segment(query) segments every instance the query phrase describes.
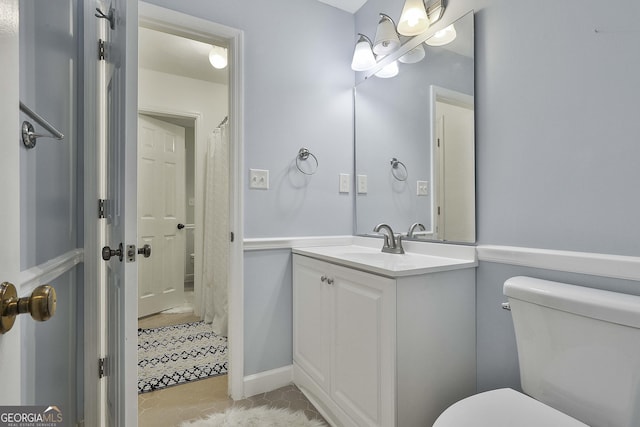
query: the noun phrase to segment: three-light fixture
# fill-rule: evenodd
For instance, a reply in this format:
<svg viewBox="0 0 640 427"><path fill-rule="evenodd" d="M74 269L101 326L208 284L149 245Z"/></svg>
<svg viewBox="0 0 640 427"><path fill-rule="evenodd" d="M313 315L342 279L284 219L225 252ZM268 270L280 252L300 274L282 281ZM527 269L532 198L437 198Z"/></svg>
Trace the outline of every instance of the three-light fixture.
<svg viewBox="0 0 640 427"><path fill-rule="evenodd" d="M384 13L380 13L375 37L373 42L363 34L359 33L354 52L351 67L354 71L367 71L374 67L379 60L397 50L401 47L400 35L410 37L421 34L441 18L444 12L444 0L437 0L426 6L423 0L406 0L398 23L394 23L393 19ZM441 46L454 40L456 36L455 29L452 25L439 31L426 42L429 46ZM398 61L410 64L420 62L425 56L425 50L421 44L400 57ZM387 78L397 75L399 71L398 62L393 61L374 74L378 77Z"/></svg>

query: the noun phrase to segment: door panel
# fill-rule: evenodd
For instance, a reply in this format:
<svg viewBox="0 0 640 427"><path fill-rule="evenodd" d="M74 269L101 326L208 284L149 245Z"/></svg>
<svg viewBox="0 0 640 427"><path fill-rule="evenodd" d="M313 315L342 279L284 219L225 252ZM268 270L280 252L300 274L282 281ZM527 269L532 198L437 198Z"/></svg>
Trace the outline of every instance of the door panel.
<svg viewBox="0 0 640 427"><path fill-rule="evenodd" d="M101 117L106 158L104 158L102 180L105 184L106 212L105 236L103 245L115 250L122 244L125 251L127 244L136 244L137 226L137 179L137 131L136 92L137 24L137 2L128 2L124 0L112 0L100 5L105 12L113 8L115 26L112 30L104 21L105 60L101 61L103 96L98 103L103 106ZM107 426L121 426L136 425L137 419L137 356L137 262L127 262L126 255L121 262L117 255L104 262L104 328L106 332L104 353L105 363L106 412L105 417Z"/></svg>
<svg viewBox="0 0 640 427"><path fill-rule="evenodd" d="M36 322L27 314L18 316L12 329L0 336L0 405L58 405L69 424L74 424L77 419L76 402L82 391L78 389L80 370L77 361L77 278L81 276L75 266L82 257L81 250L76 250L76 205L78 194L76 178L77 142L73 131L76 124L74 91L76 84L73 65L77 56L76 46L70 36L70 43L47 45L47 40L61 31L76 33L76 2L53 0L41 5L13 0L0 0L0 49L2 60L0 71L0 198L0 282L13 282L19 297L29 296L36 286L46 282L56 288L58 305L54 316L46 322ZM46 133L34 119L19 111L20 100L66 134L61 143L39 137L35 148L28 150L20 142L19 129L23 120L28 120L34 125L36 133Z"/></svg>
<svg viewBox="0 0 640 427"><path fill-rule="evenodd" d="M138 196L138 219L139 247L149 243L152 248L152 257L139 259L138 291L139 299L138 316L140 317L159 312L184 303L185 233L185 229L178 229L178 224L185 221L185 130L181 127L143 115L139 115L138 124L139 145L138 158L138 184L140 190Z"/></svg>

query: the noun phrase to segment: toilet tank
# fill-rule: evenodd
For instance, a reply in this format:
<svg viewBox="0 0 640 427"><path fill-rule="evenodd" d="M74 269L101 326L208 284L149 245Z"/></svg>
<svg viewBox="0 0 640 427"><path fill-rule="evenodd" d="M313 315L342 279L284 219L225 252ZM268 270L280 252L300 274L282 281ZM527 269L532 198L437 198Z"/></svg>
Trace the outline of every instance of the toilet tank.
<svg viewBox="0 0 640 427"><path fill-rule="evenodd" d="M516 335L522 388L526 394L575 418L593 427L640 427L640 297L527 277L515 277L507 280L504 285L504 294L508 297Z"/></svg>

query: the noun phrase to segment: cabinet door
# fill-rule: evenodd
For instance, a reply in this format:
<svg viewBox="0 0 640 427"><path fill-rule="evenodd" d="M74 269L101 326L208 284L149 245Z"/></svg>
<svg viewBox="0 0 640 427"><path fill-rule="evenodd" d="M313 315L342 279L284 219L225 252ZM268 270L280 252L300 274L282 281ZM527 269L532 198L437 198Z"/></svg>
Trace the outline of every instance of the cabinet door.
<svg viewBox="0 0 640 427"><path fill-rule="evenodd" d="M293 347L293 359L322 389L328 392L330 349L329 333L330 327L327 323L331 321L328 306L329 301L328 294L329 290L325 280L321 281L322 276L327 277L327 269L329 264L313 260L304 256L294 255L293 274L293 330L294 334Z"/></svg>
<svg viewBox="0 0 640 427"><path fill-rule="evenodd" d="M331 397L359 426L395 426L395 280L332 265L333 269L332 275L333 329L334 352L332 356Z"/></svg>

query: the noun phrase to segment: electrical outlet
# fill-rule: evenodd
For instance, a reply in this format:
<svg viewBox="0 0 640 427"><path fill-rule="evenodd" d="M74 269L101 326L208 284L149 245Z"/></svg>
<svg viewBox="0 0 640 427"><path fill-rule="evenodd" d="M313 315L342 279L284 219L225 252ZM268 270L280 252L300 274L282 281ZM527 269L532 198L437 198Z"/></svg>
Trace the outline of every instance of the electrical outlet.
<svg viewBox="0 0 640 427"><path fill-rule="evenodd" d="M342 193L349 193L350 191L350 181L349 183L350 174L339 173L339 192Z"/></svg>
<svg viewBox="0 0 640 427"><path fill-rule="evenodd" d="M415 193L419 196L427 196L429 192L428 190L429 188L429 182L427 181L417 181L417 193Z"/></svg>
<svg viewBox="0 0 640 427"><path fill-rule="evenodd" d="M360 194L366 194L368 190L367 187L367 175L357 175L357 193Z"/></svg>
<svg viewBox="0 0 640 427"><path fill-rule="evenodd" d="M265 189L265 190L269 189L269 170L250 169L249 182L249 188L254 189Z"/></svg>

